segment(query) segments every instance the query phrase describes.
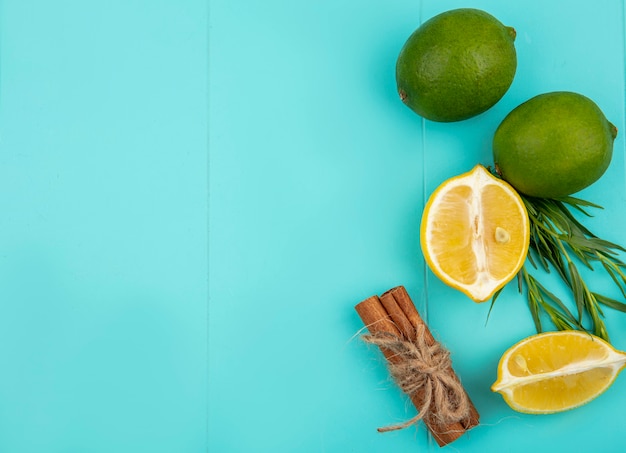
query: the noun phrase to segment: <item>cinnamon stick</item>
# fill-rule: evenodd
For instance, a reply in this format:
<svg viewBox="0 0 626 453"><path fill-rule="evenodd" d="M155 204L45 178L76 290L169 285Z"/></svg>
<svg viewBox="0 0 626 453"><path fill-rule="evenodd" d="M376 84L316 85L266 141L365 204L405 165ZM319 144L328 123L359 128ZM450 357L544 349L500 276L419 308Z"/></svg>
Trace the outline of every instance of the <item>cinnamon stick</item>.
<svg viewBox="0 0 626 453"><path fill-rule="evenodd" d="M435 345L436 341L415 307L404 287L400 286L383 293L380 297L372 296L358 304L355 309L371 334L383 332L411 341L415 340L418 327L423 329L424 342L429 346ZM423 419L425 423L440 447L448 444L457 439L468 430L479 424L479 415L474 405L467 395L469 406L469 414L463 419L454 423L443 422L437 413L437 407L431 405L428 415ZM424 406L425 399L424 390L408 395L414 406L418 409ZM381 347L381 351L390 363L396 364L404 359L398 355ZM460 383L459 379L452 368L448 366L446 373Z"/></svg>

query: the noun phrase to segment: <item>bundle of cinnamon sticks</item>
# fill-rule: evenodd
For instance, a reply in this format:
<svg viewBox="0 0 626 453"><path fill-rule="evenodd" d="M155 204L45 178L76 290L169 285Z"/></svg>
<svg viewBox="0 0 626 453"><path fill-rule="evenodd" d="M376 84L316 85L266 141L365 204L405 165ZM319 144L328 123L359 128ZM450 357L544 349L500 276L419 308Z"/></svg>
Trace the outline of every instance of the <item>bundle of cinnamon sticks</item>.
<svg viewBox="0 0 626 453"><path fill-rule="evenodd" d="M404 287L399 286L386 292L380 296L372 296L358 304L355 308L370 334L381 334L413 343L426 345L427 347L438 346L434 338L415 307ZM424 411L425 403L427 408L422 419L437 442L439 446L444 446L454 441L470 429L478 425L479 415L475 407L460 384L458 377L450 366L446 366L444 372L448 381L452 379L460 390L468 407L465 415L459 420L447 420L439 416L440 407L431 402L431 394L426 395L423 387L408 395L415 407ZM390 365L397 365L406 360L402 355L378 344ZM418 332L422 332L423 338L420 343L417 338Z"/></svg>

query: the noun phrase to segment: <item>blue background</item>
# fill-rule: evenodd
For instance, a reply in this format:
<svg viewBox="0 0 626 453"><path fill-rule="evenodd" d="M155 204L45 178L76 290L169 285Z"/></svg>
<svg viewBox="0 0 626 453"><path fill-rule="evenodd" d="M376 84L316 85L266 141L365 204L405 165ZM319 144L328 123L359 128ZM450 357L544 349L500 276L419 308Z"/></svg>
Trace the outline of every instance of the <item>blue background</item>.
<svg viewBox="0 0 626 453"><path fill-rule="evenodd" d="M71 0L0 0L0 363L0 453L60 452L229 452L538 451L624 451L623 416L626 388L622 375L606 393L582 408L552 416L531 416L514 413L490 388L503 350L534 331L525 300L508 286L487 321L488 304L475 304L437 280L423 265L417 231L425 199L442 180L491 160L490 141L496 126L513 107L538 93L572 89L593 98L620 130L611 167L603 178L581 195L606 207L586 223L601 236L626 245L624 50L624 0L540 2L417 0L296 2L285 0L112 0L105 2ZM481 116L460 123L440 124L422 120L401 104L395 91L394 64L403 42L420 23L441 11L463 6L482 8L517 29L518 71L511 89L496 106ZM352 307L364 298L404 284L435 334L452 352L454 366L480 412L482 424L445 449L438 449L422 427L381 435L375 428L410 418L415 410L389 379L382 356L357 338L362 325ZM626 350L626 315L607 310L606 321L616 347ZM588 281L614 291L599 274Z"/></svg>
<svg viewBox="0 0 626 453"><path fill-rule="evenodd" d="M207 449L207 121L207 57L208 5L203 1L158 1L0 0L0 287L0 453L60 452L199 452Z"/></svg>

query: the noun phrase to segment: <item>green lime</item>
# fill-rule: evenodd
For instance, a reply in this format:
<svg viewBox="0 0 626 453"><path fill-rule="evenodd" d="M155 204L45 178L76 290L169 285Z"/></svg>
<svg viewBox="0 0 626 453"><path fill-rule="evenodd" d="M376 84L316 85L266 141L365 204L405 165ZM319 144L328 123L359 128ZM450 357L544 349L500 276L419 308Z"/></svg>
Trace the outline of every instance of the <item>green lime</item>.
<svg viewBox="0 0 626 453"><path fill-rule="evenodd" d="M463 8L445 12L426 21L410 36L400 52L396 66L396 77L398 92L403 102L414 111L425 118L435 121L447 122L463 120L477 115L487 110L500 100L512 83L517 65L516 51L514 46L515 29L505 26L490 14L477 9Z"/></svg>
<svg viewBox="0 0 626 453"><path fill-rule="evenodd" d="M614 140L617 134L617 128L608 121L598 106L591 100L583 95L571 92L553 92L539 95L523 103L508 114L496 130L493 141L493 154L496 167L501 176L519 191L530 196L545 198L556 198L573 194L592 184L604 174L611 160Z"/></svg>

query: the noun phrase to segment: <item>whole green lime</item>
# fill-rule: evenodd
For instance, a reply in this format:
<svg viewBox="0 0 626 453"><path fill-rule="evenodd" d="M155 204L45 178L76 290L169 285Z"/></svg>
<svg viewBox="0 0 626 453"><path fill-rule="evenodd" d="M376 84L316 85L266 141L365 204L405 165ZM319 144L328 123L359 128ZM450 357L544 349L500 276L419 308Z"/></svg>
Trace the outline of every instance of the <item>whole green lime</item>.
<svg viewBox="0 0 626 453"><path fill-rule="evenodd" d="M444 122L460 121L477 115L487 110L500 100L512 83L517 68L517 58L514 43L516 33L513 28L505 26L490 14L477 9L463 8L444 12L426 21L410 36L400 52L396 66L396 79L398 92L403 102L416 113L430 120Z"/></svg>
<svg viewBox="0 0 626 453"><path fill-rule="evenodd" d="M617 134L617 128L608 121L598 106L590 99L580 94L571 92L553 92L539 95L523 103L508 114L496 130L493 141L493 154L496 167L501 176L520 192L530 196L546 198L556 198L573 194L592 184L604 174L611 160L614 140Z"/></svg>

